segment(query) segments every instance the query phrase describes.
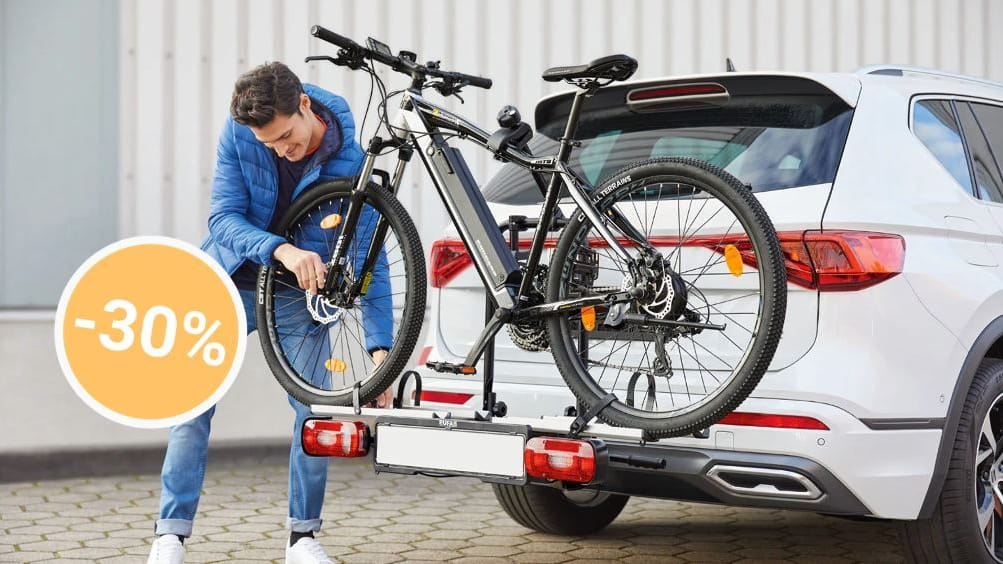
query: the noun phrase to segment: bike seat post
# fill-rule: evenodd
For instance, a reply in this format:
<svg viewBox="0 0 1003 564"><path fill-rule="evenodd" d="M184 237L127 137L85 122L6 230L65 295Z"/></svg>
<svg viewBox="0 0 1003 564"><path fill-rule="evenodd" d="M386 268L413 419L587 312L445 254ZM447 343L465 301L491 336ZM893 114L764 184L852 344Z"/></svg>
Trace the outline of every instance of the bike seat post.
<svg viewBox="0 0 1003 564"><path fill-rule="evenodd" d="M564 134L560 141L560 146L558 154L558 161L567 164L571 151L575 146L574 138L580 116L581 108L585 98L589 96L592 91L581 89L574 95Z"/></svg>

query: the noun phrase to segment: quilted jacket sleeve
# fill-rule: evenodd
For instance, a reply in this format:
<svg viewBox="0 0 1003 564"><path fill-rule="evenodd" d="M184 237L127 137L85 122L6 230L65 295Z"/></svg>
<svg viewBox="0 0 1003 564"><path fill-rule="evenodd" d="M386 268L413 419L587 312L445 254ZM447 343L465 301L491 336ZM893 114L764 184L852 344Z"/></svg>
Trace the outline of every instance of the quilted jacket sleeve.
<svg viewBox="0 0 1003 564"><path fill-rule="evenodd" d="M228 119L219 140L216 166L211 195L210 211L208 225L210 233L217 243L229 248L239 256L257 263L269 265L275 263L272 254L277 247L286 242L283 238L253 225L247 218L251 198L250 189L245 181L238 159L233 133L233 121Z"/></svg>

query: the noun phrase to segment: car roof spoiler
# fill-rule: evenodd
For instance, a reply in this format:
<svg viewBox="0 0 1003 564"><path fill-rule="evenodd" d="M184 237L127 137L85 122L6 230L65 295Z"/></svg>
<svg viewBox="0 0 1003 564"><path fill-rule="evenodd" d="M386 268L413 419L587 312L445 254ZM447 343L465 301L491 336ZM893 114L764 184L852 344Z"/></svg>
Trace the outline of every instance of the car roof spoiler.
<svg viewBox="0 0 1003 564"><path fill-rule="evenodd" d="M617 111L640 112L650 108L657 108L659 104L712 104L725 102L733 96L751 96L763 93L782 95L829 95L837 97L850 108L855 107L861 90L860 79L853 75L834 73L799 73L729 72L720 74L707 74L623 82L608 86L598 91L584 106L584 111ZM574 91L566 91L542 98L536 108L535 117L537 129L542 129L544 125L560 119L567 114Z"/></svg>

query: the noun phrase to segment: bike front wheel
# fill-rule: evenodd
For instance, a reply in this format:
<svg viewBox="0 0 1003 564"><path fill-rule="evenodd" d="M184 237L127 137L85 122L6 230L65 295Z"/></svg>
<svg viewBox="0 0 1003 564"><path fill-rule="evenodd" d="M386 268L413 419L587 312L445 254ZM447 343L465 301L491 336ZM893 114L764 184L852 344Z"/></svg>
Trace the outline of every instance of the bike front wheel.
<svg viewBox="0 0 1003 564"><path fill-rule="evenodd" d="M602 195L594 205L616 233L631 232L634 238L618 236L618 240L638 266L632 269L608 244L584 214L576 214L563 232L552 257L547 292L549 302L634 292L631 299L569 309L550 318L548 325L554 359L569 388L586 408L616 398L597 415L607 423L644 430L651 437L659 438L689 434L713 424L732 411L748 396L765 372L778 345L786 311L786 270L773 224L749 189L728 173L702 160L666 158L640 162L621 170L598 186L594 193ZM632 228L623 230L625 220Z"/></svg>
<svg viewBox="0 0 1003 564"><path fill-rule="evenodd" d="M257 288L256 319L265 359L279 384L296 399L307 405L353 405L353 389L358 387L360 403L365 404L387 389L404 369L416 345L425 312L426 285L423 252L416 228L402 205L388 190L371 183L366 190L356 230L345 234L347 248L341 287L349 287L358 280L359 295L314 295L300 288L294 275L280 264L260 268ZM279 223L279 230L293 246L318 253L330 270L335 244L342 235L354 180L342 179L318 184L296 199ZM378 253L370 268L364 268L371 246ZM382 245L372 242L383 232Z"/></svg>

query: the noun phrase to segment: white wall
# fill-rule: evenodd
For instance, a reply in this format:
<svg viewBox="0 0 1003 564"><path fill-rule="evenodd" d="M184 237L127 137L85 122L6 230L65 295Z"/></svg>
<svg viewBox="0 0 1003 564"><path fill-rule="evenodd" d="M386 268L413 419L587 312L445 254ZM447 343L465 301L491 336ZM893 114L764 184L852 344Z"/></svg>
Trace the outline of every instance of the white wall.
<svg viewBox="0 0 1003 564"><path fill-rule="evenodd" d="M369 34L396 49L416 50L421 60L440 59L445 68L491 77L496 85L489 91L468 89L465 105L447 104L491 129L496 111L507 102L517 104L528 119L539 96L561 89L538 79L546 66L579 63L611 52L625 52L640 60L639 78L722 70L729 55L740 70L847 71L880 61L926 66L1003 81L1003 1L997 0L514 0L335 1L331 0L119 0L120 137L119 182L119 237L146 234L170 235L196 243L204 236L217 133L224 120L234 79L243 71L266 60L283 60L305 79L346 95L361 121L370 85L365 75L302 60L308 54L334 54L335 49L307 35L315 22L361 42ZM0 313L0 451L162 442L165 433L129 430L101 420L71 394L52 356L51 313ZM245 368L217 417L215 439L279 438L287 435L290 412L277 385L271 380L252 339ZM426 249L446 222L437 197L413 175L401 195L421 229ZM470 152L468 158L476 177L485 181L497 165L484 155ZM388 77L389 86L404 86L402 78ZM241 419L238 413L256 413L254 420Z"/></svg>
<svg viewBox="0 0 1003 564"><path fill-rule="evenodd" d="M306 54L334 54L337 49L308 35L310 25L317 23L362 43L370 35L393 48L417 51L420 60L438 59L445 68L492 77L495 86L490 91L468 88L463 106L454 100L446 104L491 130L498 108L514 102L528 120L539 96L567 88L538 79L547 66L579 63L615 51L629 54L640 60L639 78L722 70L729 55L740 70L849 71L869 64L889 62L933 67L1003 81L1003 2L996 0L515 0L332 1L328 0L165 0L121 0L121 78L122 82L121 235L164 234L196 242L204 235L216 136L226 114L232 85L239 73L267 60L283 60L304 79L346 96L360 121L369 96L369 76L323 63L303 63ZM430 186L417 183L402 191L402 199L414 215L427 247L444 223L444 214ZM483 151L470 151L467 156L475 176L485 182L496 165ZM388 87L407 85L404 77L386 71Z"/></svg>

